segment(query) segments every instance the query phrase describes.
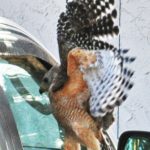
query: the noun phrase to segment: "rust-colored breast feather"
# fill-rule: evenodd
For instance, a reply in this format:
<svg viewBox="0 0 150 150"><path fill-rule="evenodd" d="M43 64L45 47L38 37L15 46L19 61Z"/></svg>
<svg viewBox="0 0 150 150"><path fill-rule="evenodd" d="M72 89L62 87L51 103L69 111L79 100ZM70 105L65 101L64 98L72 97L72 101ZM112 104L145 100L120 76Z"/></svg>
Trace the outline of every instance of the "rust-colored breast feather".
<svg viewBox="0 0 150 150"><path fill-rule="evenodd" d="M64 128L66 132L66 137L73 137L74 140L78 143L78 142L83 144L89 147L93 148L93 150L98 150L98 145L96 141L96 139L100 139L101 138L99 132L99 130L96 123L92 117L90 115L87 110L88 102L90 95L86 82L83 79L83 75L80 71L79 67L79 63L80 59L85 59L85 63L88 63L88 59L86 55L80 49L76 49L69 52L68 57L68 64L67 69L68 77L69 77L67 82L64 86L63 88L56 92L52 95L53 99L53 103L54 113L55 116L58 121ZM91 138L95 138L93 140L94 143L90 144L87 142L91 142ZM87 134L92 137L88 138L87 140ZM67 140L66 139L65 145L67 145L66 141L67 142L69 140ZM94 60L92 57L93 61L94 61L95 57Z"/></svg>

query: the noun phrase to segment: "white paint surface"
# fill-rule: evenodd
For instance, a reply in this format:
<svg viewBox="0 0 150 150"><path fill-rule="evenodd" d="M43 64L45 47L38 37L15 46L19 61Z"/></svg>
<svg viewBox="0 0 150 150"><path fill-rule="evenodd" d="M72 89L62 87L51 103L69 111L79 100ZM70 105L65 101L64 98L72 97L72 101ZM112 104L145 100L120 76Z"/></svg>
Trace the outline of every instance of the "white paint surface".
<svg viewBox="0 0 150 150"><path fill-rule="evenodd" d="M8 18L14 21L25 28L28 31L32 34L38 39L58 58L57 43L56 29L57 27L57 21L60 14L65 8L65 0L0 0L0 16Z"/></svg>
<svg viewBox="0 0 150 150"><path fill-rule="evenodd" d="M133 65L132 66L135 70L134 80L135 84L134 88L131 92L129 97L125 103L120 109L120 132L127 130L146 130L150 131L150 108L149 110L150 104L150 16L150 1L148 0L123 0L122 3L121 29L121 47L126 48L130 48L130 53L137 57L137 58Z"/></svg>
<svg viewBox="0 0 150 150"><path fill-rule="evenodd" d="M150 131L150 108L149 110L150 102L150 16L150 0L122 0L121 17L121 30L120 34L121 40L121 48L130 48L130 54L131 54L137 57L135 63L130 67L135 69L135 73L134 78L135 85L132 91L130 92L129 97L125 103L120 107L119 124L114 124L113 129L114 137L117 133L117 127L119 130L119 134L127 130L146 130ZM14 21L22 26L37 38L58 58L58 53L56 31L56 27L59 14L65 9L65 0L0 0L0 16L6 17Z"/></svg>

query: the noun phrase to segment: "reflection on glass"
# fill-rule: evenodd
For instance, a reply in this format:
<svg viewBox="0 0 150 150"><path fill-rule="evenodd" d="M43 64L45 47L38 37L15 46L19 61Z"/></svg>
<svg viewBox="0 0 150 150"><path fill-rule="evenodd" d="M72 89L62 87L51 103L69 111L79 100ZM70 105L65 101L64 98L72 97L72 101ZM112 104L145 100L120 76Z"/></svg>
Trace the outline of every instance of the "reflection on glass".
<svg viewBox="0 0 150 150"><path fill-rule="evenodd" d="M51 115L48 108L49 104L49 100L46 94L40 95L39 91L39 87L30 74L23 69L14 65L8 64L7 61L1 60L0 61L0 83L4 90L8 100L14 116L22 143L24 150L33 150L60 149L63 143L63 142L60 136L61 135L58 124L52 114Z"/></svg>
<svg viewBox="0 0 150 150"><path fill-rule="evenodd" d="M150 150L150 139L145 137L135 136L130 137L127 141L126 146L125 144L125 149L123 150Z"/></svg>

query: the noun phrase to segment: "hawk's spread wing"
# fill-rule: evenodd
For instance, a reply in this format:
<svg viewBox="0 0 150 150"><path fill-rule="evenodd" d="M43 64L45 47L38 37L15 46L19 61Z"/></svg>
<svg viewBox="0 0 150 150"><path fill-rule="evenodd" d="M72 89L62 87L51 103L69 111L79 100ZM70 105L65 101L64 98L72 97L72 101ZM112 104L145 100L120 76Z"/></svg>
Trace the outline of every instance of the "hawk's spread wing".
<svg viewBox="0 0 150 150"><path fill-rule="evenodd" d="M94 50L101 49L111 49L114 47L113 46L103 41L102 40L104 36L112 36L116 34L118 34L119 31L118 26L115 26L114 21L117 15L117 11L114 7L114 0L67 0L66 11L61 14L58 23L57 34L58 38L59 50L61 61L63 64L66 60L67 55L70 50L76 47L78 47L91 50L94 49Z"/></svg>
<svg viewBox="0 0 150 150"><path fill-rule="evenodd" d="M83 51L81 56L79 59L80 68L83 73L84 80L86 81L89 89L90 89L91 95L89 102L90 111L92 116L95 117L102 117L106 115L108 113L113 111L115 106L119 106L122 102L126 100L128 92L132 87L133 85L131 78L134 72L131 70L127 68L127 65L135 60L135 58L133 57L129 57L125 55L128 51L129 50L120 50L114 49L113 51L107 50L100 50L94 51L80 50ZM95 59L91 59L91 57L95 57L96 58L94 62L92 61Z"/></svg>
<svg viewBox="0 0 150 150"><path fill-rule="evenodd" d="M93 50L93 52L97 58L96 65L91 66L81 71L84 71L84 77L87 82L90 89L91 90L90 107L91 114L95 117L102 117L107 113L112 111L116 105L118 105L127 98L127 92L132 86L130 79L133 74L133 72L126 68L126 63L135 60L132 58L126 57L124 56L127 50L119 50L115 49L112 45L107 43L103 41L103 37L117 35L119 32L118 26L115 25L114 21L117 16L117 12L114 6L114 0L67 0L66 11L61 14L58 23L58 27L57 31L58 37L59 51L62 65L67 66L67 56L69 51L74 48L79 47L82 49Z"/></svg>

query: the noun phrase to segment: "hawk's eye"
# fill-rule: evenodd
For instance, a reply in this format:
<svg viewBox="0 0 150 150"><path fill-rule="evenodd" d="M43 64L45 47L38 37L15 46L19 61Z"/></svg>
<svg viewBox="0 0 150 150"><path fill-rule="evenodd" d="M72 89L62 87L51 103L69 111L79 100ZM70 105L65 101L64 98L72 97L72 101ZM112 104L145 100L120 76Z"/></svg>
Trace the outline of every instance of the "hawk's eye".
<svg viewBox="0 0 150 150"><path fill-rule="evenodd" d="M48 78L44 78L43 81L47 83L48 83Z"/></svg>

